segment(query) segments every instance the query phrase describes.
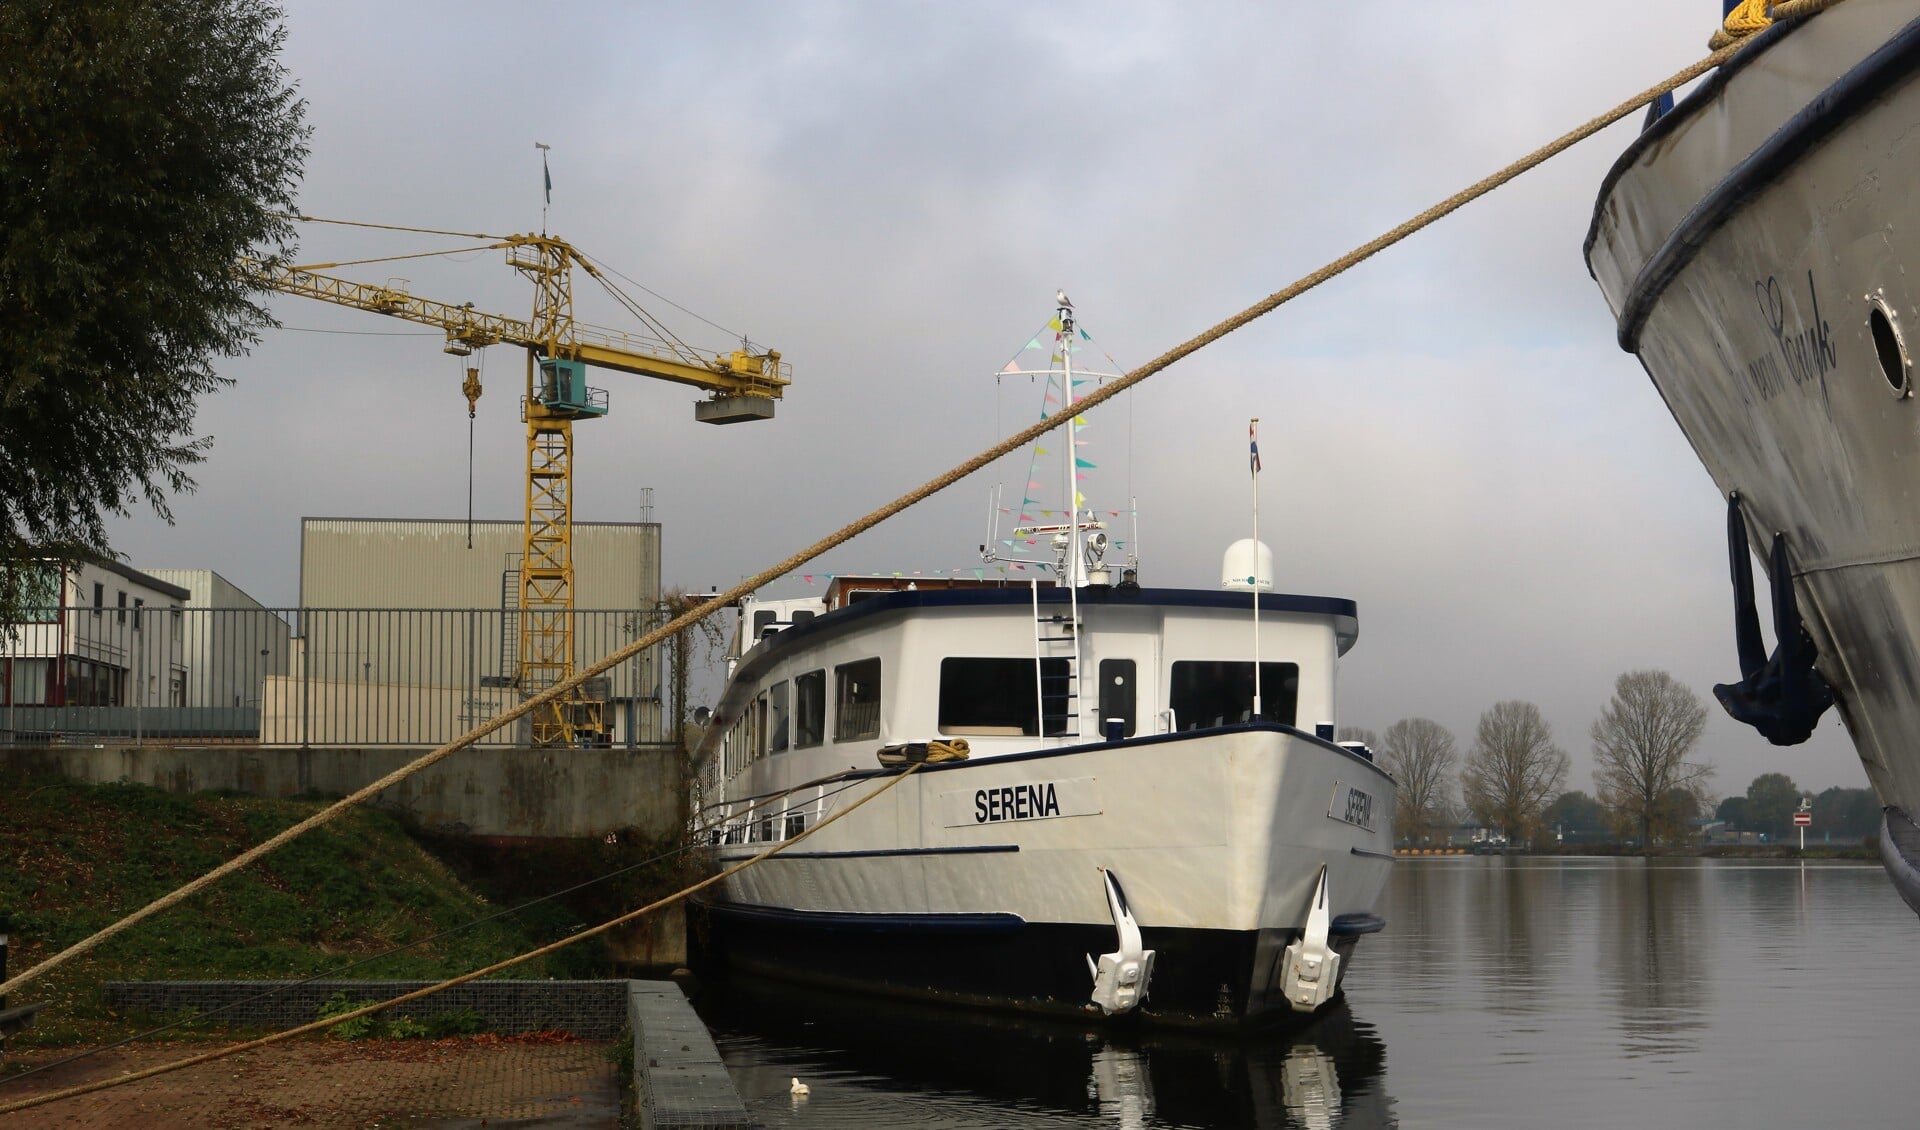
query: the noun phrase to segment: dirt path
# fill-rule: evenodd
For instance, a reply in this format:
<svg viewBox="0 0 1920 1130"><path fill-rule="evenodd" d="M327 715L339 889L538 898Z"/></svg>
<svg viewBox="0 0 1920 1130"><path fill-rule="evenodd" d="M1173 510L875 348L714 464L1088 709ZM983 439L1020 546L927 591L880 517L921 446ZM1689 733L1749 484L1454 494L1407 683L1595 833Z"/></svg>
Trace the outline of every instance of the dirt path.
<svg viewBox="0 0 1920 1130"><path fill-rule="evenodd" d="M298 1040L0 1117L0 1129L49 1127L64 1130L275 1130L285 1127L333 1127L452 1130L456 1128L609 1128L618 1124L620 1089L610 1044L539 1034L509 1038L485 1036L435 1041L378 1041ZM116 1050L17 1081L11 1078L23 1068L56 1060L71 1052L10 1052L0 1074L0 1104L182 1058L205 1049L204 1045L178 1043Z"/></svg>

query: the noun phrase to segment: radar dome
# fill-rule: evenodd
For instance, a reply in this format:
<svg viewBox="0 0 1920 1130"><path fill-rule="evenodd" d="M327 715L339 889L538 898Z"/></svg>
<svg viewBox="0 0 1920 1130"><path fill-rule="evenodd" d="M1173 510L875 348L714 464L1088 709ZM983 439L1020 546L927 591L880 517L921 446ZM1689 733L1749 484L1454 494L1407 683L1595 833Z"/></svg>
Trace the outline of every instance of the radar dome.
<svg viewBox="0 0 1920 1130"><path fill-rule="evenodd" d="M1221 585L1223 589L1236 590L1271 591L1273 587L1273 558L1271 549L1264 543L1249 539L1242 539L1230 544L1223 556Z"/></svg>

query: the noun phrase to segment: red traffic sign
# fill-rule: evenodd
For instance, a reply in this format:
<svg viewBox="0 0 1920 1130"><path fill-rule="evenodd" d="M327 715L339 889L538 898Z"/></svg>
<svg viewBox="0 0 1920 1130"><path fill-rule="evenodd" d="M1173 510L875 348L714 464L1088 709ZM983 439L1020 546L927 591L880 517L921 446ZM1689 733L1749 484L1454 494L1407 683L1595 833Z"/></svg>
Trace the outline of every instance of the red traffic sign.
<svg viewBox="0 0 1920 1130"><path fill-rule="evenodd" d="M1805 827L1812 825L1811 813L1802 811L1793 813L1793 823L1797 826Z"/></svg>

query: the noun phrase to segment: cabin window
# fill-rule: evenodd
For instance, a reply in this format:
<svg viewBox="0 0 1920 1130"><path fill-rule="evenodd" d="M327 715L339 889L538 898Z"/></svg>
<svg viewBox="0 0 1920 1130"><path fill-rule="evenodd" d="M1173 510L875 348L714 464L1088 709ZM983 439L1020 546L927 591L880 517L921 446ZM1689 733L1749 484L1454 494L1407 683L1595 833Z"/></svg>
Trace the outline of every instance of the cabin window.
<svg viewBox="0 0 1920 1130"><path fill-rule="evenodd" d="M791 619L792 625L797 626L809 622L815 617L816 613L810 610L797 610L792 613Z"/></svg>
<svg viewBox="0 0 1920 1130"><path fill-rule="evenodd" d="M878 738L880 729L881 683L881 664L878 657L837 666L835 670L836 682L835 741L848 741Z"/></svg>
<svg viewBox="0 0 1920 1130"><path fill-rule="evenodd" d="M769 750L772 754L789 749L789 684L784 680L770 687L768 694L768 718Z"/></svg>
<svg viewBox="0 0 1920 1130"><path fill-rule="evenodd" d="M1104 659L1098 665L1099 732L1105 736L1107 721L1118 718L1124 722L1123 736L1133 736L1136 725L1136 661L1129 659Z"/></svg>
<svg viewBox="0 0 1920 1130"><path fill-rule="evenodd" d="M767 756L768 714L768 696L763 691L755 700L752 722L752 759L758 760Z"/></svg>
<svg viewBox="0 0 1920 1130"><path fill-rule="evenodd" d="M826 682L824 669L798 675L794 681L793 722L793 748L799 749L817 747L824 741L826 704Z"/></svg>
<svg viewBox="0 0 1920 1130"><path fill-rule="evenodd" d="M753 639L757 640L762 637L766 630L777 621L777 612L773 610L759 610L754 613L752 635Z"/></svg>
<svg viewBox="0 0 1920 1130"><path fill-rule="evenodd" d="M1032 658L995 658L949 657L942 660L938 714L938 730L947 734L977 736L1038 736L1040 732L1038 704L1043 686L1047 701L1047 734L1063 733L1067 725L1071 674L1068 660L1061 658L1042 659L1038 671Z"/></svg>
<svg viewBox="0 0 1920 1130"><path fill-rule="evenodd" d="M1251 720L1254 686L1253 663L1242 661L1182 661L1172 664L1169 699L1175 730L1189 730L1244 723ZM1288 725L1295 724L1298 689L1298 664L1264 661L1260 666L1262 720Z"/></svg>
<svg viewBox="0 0 1920 1130"><path fill-rule="evenodd" d="M791 839L800 835L805 829L805 814L800 812L789 812L785 818L784 839Z"/></svg>

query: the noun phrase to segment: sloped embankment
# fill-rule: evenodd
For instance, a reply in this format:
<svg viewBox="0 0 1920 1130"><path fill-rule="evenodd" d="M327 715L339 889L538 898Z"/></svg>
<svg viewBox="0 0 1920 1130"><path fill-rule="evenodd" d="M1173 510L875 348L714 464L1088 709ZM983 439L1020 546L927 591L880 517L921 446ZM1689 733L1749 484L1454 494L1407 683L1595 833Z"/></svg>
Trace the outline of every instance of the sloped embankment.
<svg viewBox="0 0 1920 1130"><path fill-rule="evenodd" d="M34 1028L14 1038L17 1045L92 1041L124 1030L100 1000L99 985L110 980L300 978L322 973L357 979L435 978L464 972L541 945L579 926L568 911L549 905L480 925L469 925L504 909L484 899L412 839L396 817L362 808L304 836L191 900L149 920L15 993L11 1002L50 1001ZM16 974L319 809L321 803L214 794L179 797L140 785L89 785L0 774L0 910L12 912L10 970ZM503 974L533 978L593 976L603 958L596 946L578 946ZM350 969L346 966L410 942L421 945Z"/></svg>

